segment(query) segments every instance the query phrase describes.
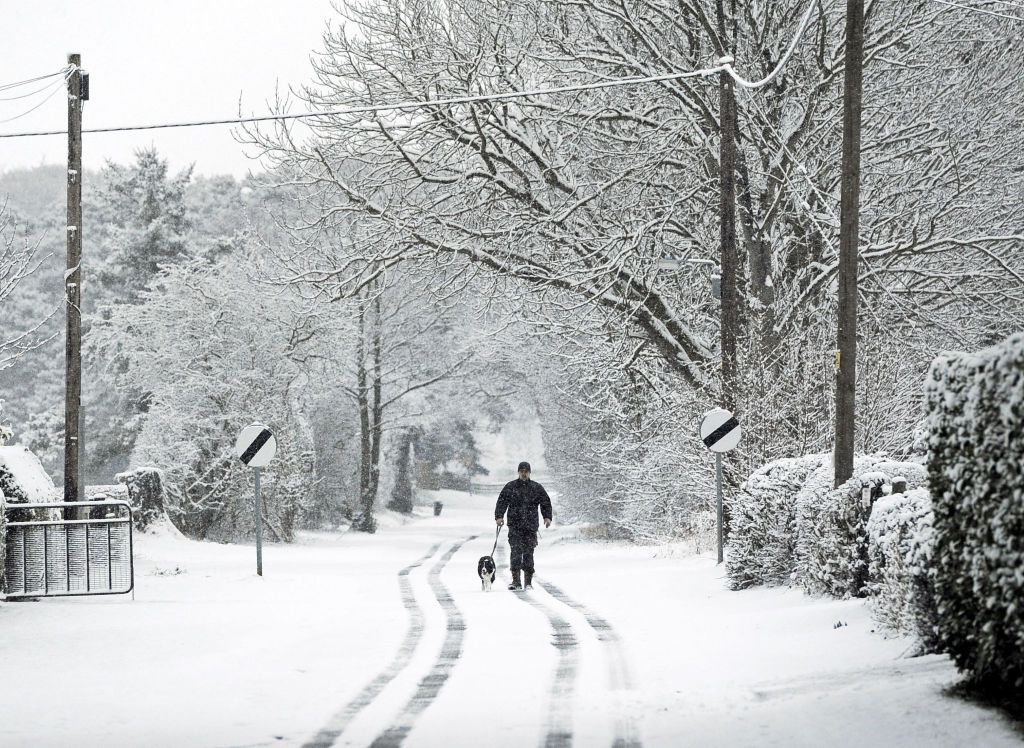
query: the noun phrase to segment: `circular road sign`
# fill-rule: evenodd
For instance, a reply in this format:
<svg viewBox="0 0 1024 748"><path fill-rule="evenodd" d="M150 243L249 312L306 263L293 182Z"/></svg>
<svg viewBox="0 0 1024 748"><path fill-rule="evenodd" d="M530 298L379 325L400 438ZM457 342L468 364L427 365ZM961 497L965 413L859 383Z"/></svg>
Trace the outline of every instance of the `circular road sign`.
<svg viewBox="0 0 1024 748"><path fill-rule="evenodd" d="M264 424L255 423L246 427L240 432L235 445L235 453L244 464L250 467L259 468L266 466L273 458L276 452L276 440L272 433Z"/></svg>
<svg viewBox="0 0 1024 748"><path fill-rule="evenodd" d="M740 424L730 411L718 408L708 412L703 418L700 428L700 437L708 449L715 452L725 452L734 448L739 442L741 435Z"/></svg>

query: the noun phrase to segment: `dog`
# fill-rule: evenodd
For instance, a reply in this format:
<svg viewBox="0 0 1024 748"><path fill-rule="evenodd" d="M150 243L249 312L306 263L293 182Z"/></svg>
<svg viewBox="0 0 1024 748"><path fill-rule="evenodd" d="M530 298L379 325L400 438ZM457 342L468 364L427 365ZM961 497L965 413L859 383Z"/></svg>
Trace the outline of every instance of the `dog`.
<svg viewBox="0 0 1024 748"><path fill-rule="evenodd" d="M482 585L482 590L486 592L491 590L495 577L496 566L493 557L489 556L484 556L479 559L477 573Z"/></svg>

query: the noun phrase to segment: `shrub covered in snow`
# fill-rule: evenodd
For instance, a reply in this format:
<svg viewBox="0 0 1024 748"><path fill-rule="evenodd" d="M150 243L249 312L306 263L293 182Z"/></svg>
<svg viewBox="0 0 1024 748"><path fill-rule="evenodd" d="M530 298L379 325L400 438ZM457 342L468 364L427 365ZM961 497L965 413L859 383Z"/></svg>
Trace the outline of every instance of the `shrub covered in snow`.
<svg viewBox="0 0 1024 748"><path fill-rule="evenodd" d="M114 479L127 488L129 500L133 508L133 524L140 530L144 530L151 524L165 515L161 475L158 469L150 467L141 467L117 474Z"/></svg>
<svg viewBox="0 0 1024 748"><path fill-rule="evenodd" d="M925 384L929 439L929 479L934 511L934 572L942 641L959 666L979 686L1024 691L1024 468L1024 334L1014 334L1003 343L975 354L943 355L934 361Z"/></svg>
<svg viewBox="0 0 1024 748"><path fill-rule="evenodd" d="M855 457L853 476L838 488L832 488L834 470L831 461L814 471L797 497L797 579L808 592L839 597L863 596L868 578L868 548L867 523L874 501L881 497L894 476L904 477L911 488L922 485L927 478L924 466L914 463L891 462L880 455Z"/></svg>
<svg viewBox="0 0 1024 748"><path fill-rule="evenodd" d="M51 502L58 499L57 491L52 480L43 468L38 458L24 446L13 445L11 446L0 446L0 491L3 491L9 503L38 503Z"/></svg>
<svg viewBox="0 0 1024 748"><path fill-rule="evenodd" d="M931 499L927 489L917 488L881 498L875 502L867 525L868 541L869 580L867 586L876 620L887 630L916 636L924 653L939 650L938 631L938 615L930 573L932 546L932 512Z"/></svg>
<svg viewBox="0 0 1024 748"><path fill-rule="evenodd" d="M733 498L730 507L729 555L725 566L732 589L740 589L755 585L784 583L789 581L795 569L796 529L796 497L809 475L827 461L827 455L813 455L796 458L783 458L767 464L750 475Z"/></svg>

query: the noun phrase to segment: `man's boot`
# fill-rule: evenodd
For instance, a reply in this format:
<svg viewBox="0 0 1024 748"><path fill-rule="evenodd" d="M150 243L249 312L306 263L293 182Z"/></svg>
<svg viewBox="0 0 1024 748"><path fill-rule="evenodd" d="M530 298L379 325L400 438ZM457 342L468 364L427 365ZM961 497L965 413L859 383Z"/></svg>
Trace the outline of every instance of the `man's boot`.
<svg viewBox="0 0 1024 748"><path fill-rule="evenodd" d="M512 582L507 589L512 590L517 590L522 589L521 577L521 573L518 569L512 572Z"/></svg>
<svg viewBox="0 0 1024 748"><path fill-rule="evenodd" d="M532 571L525 571L525 578L524 587L527 589L532 589L532 585L533 573Z"/></svg>

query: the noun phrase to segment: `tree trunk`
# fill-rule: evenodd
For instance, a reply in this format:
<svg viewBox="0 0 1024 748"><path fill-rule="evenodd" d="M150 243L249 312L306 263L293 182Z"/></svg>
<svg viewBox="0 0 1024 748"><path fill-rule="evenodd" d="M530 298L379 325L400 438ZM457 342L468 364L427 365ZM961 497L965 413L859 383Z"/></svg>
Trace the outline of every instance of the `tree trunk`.
<svg viewBox="0 0 1024 748"><path fill-rule="evenodd" d="M359 336L356 365L357 393L357 402L360 426L360 456L359 497L360 509L353 521L352 529L365 532L374 532L376 528L373 512L374 507L375 491L371 491L371 469L373 448L372 443L373 439L372 430L367 365L366 324L365 310L361 309L357 317Z"/></svg>

